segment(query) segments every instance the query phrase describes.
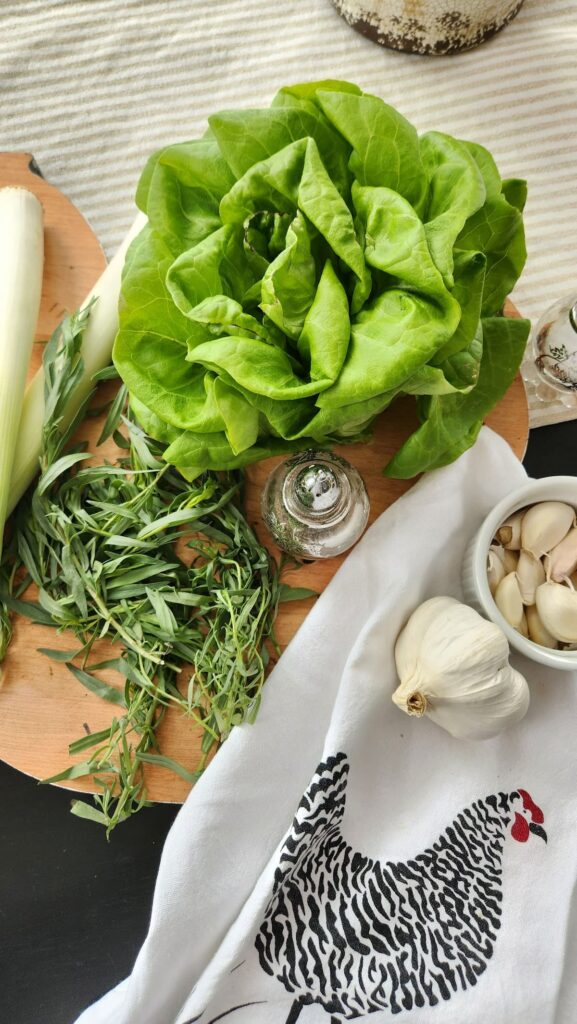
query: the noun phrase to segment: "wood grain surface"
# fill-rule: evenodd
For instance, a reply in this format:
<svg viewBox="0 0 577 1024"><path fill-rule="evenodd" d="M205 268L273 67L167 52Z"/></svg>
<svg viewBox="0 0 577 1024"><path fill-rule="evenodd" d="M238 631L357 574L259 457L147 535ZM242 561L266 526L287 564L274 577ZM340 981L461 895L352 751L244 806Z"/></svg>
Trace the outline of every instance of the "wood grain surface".
<svg viewBox="0 0 577 1024"><path fill-rule="evenodd" d="M0 758L23 772L40 779L59 772L70 764L67 745L84 734L106 728L114 715L111 705L82 688L63 665L53 662L38 652L39 647L70 649L71 637L16 617L14 636L0 682ZM0 186L17 184L27 187L41 198L45 210L46 240L45 272L38 342L46 339L64 314L78 307L105 266L105 258L95 236L78 211L60 192L35 173L31 156L24 154L0 154ZM370 523L416 481L387 480L380 470L417 424L413 399L399 400L378 419L371 444L345 446L335 449L358 468L366 482L371 504ZM528 438L528 411L522 382L519 376L503 400L488 417L487 423L507 440L517 456L523 458ZM158 732L162 750L192 771L198 765L201 735L180 712L168 712ZM263 527L259 512L261 489L271 469L280 459L265 461L247 470L247 517L272 552L278 554ZM166 769L146 766L147 794L152 801L182 802L191 787ZM347 556L315 561L287 574L286 581L321 592ZM313 603L309 600L282 605L277 621L277 634L282 648L290 641ZM93 443L100 431L100 421L93 419L84 423L81 433ZM80 779L63 785L76 791L96 791L93 779ZM41 361L42 344L35 345L32 373ZM103 678L116 685L122 685L117 675L103 673ZM515 307L509 306L509 315L516 315ZM115 450L109 446L106 452L108 458Z"/></svg>

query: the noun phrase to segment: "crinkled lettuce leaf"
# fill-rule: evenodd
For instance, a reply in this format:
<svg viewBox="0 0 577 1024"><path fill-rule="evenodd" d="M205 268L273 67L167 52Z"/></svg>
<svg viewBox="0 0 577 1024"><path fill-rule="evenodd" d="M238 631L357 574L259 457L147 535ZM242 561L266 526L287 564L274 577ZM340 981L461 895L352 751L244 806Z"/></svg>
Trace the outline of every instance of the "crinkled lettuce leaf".
<svg viewBox="0 0 577 1024"><path fill-rule="evenodd" d="M526 261L522 214L526 196L525 182L502 178L492 157L484 147L436 131L420 135L396 109L352 84L333 80L284 87L267 109L223 111L212 116L203 138L164 148L149 159L138 186L137 201L149 222L130 248L124 268L114 361L129 390L133 410L144 428L166 446L165 458L190 478L206 469L229 469L304 447L367 437L373 419L403 394L416 396L421 425L387 466L388 475L410 476L453 460L473 443L484 417L505 391L521 361L528 323L506 320L499 314Z"/></svg>
<svg viewBox="0 0 577 1024"><path fill-rule="evenodd" d="M448 464L470 447L477 435L485 417L503 396L513 381L523 355L527 339L529 324L526 320L501 317L495 317L482 320L482 354L476 387L468 393L434 397L430 400L426 417L421 425L403 445L386 467L386 475L397 478L410 478L422 472Z"/></svg>

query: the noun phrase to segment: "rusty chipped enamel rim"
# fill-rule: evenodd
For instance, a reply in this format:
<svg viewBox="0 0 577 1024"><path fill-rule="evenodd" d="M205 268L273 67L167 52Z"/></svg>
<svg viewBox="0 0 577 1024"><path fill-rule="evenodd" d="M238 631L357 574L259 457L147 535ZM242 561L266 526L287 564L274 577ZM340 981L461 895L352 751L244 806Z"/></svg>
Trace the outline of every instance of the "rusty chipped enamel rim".
<svg viewBox="0 0 577 1024"><path fill-rule="evenodd" d="M337 10L355 30L383 46L407 52L431 55L450 55L476 47L503 29L517 15L525 0L432 0L331 0Z"/></svg>

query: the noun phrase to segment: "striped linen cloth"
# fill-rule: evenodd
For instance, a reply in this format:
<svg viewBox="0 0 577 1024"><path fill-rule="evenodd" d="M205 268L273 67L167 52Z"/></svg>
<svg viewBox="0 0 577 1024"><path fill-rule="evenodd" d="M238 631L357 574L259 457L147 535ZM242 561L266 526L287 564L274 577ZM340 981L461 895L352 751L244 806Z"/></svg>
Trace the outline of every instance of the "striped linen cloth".
<svg viewBox="0 0 577 1024"><path fill-rule="evenodd" d="M535 320L557 298L576 289L577 236L573 230L577 207L573 127L577 96L577 8L574 0L527 0L517 18L488 44L459 56L428 58L385 50L354 32L326 0L108 0L4 0L0 6L0 95L2 99L0 150L32 151L45 175L74 201L89 221L109 255L117 247L134 216L133 195L146 156L160 146L200 134L209 114L220 108L268 104L278 86L292 82L332 77L349 79L398 107L421 130L438 129L483 143L492 151L504 176L528 178L529 196L526 217L529 254L527 268L513 296L523 313ZM534 409L533 424L574 416L556 402L551 409Z"/></svg>

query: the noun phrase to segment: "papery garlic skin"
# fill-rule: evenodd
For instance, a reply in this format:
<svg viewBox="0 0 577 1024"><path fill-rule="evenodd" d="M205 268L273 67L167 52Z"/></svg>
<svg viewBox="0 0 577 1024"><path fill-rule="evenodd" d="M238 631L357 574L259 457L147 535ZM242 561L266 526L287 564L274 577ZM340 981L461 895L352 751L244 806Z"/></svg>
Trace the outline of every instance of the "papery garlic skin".
<svg viewBox="0 0 577 1024"><path fill-rule="evenodd" d="M540 619L536 604L526 608L526 616L528 631L528 636L533 642L545 647L552 649L557 649L558 645L557 641L545 627Z"/></svg>
<svg viewBox="0 0 577 1024"><path fill-rule="evenodd" d="M508 623L514 628L519 630L522 624L524 612L522 599L516 572L511 572L505 576L498 586L495 593L494 600L499 610Z"/></svg>
<svg viewBox="0 0 577 1024"><path fill-rule="evenodd" d="M573 528L567 534L550 552L545 559L545 565L547 574L547 578L556 582L560 582L568 577L571 577L577 567L577 528Z"/></svg>
<svg viewBox="0 0 577 1024"><path fill-rule="evenodd" d="M409 715L426 715L458 739L487 739L523 718L529 705L529 690L525 679L508 664L509 648L505 635L497 625L484 619L473 609L449 597L437 597L425 602L413 613L398 637L395 648L395 657L400 684L392 696L394 703Z"/></svg>
<svg viewBox="0 0 577 1024"><path fill-rule="evenodd" d="M429 718L458 739L479 740L489 739L520 721L526 715L530 701L529 688L524 676L508 664L493 678L490 693L485 699L474 704L439 700L433 701L426 712Z"/></svg>
<svg viewBox="0 0 577 1024"><path fill-rule="evenodd" d="M541 621L550 634L558 641L569 644L577 643L577 592L563 584L550 581L543 584L536 590L536 606Z"/></svg>
<svg viewBox="0 0 577 1024"><path fill-rule="evenodd" d="M538 558L547 553L553 548L560 543L575 523L575 509L566 503L555 501L548 501L533 505L526 512L523 518L521 529L521 545L523 549L530 552Z"/></svg>
<svg viewBox="0 0 577 1024"><path fill-rule="evenodd" d="M544 583L546 578L545 571L542 561L534 556L529 551L521 550L516 570L516 575L522 602L525 606L535 605L535 596L537 587Z"/></svg>
<svg viewBox="0 0 577 1024"><path fill-rule="evenodd" d="M525 512L524 508L511 516L498 529L496 536L498 541L505 549L518 552L521 548L521 534L522 522Z"/></svg>

